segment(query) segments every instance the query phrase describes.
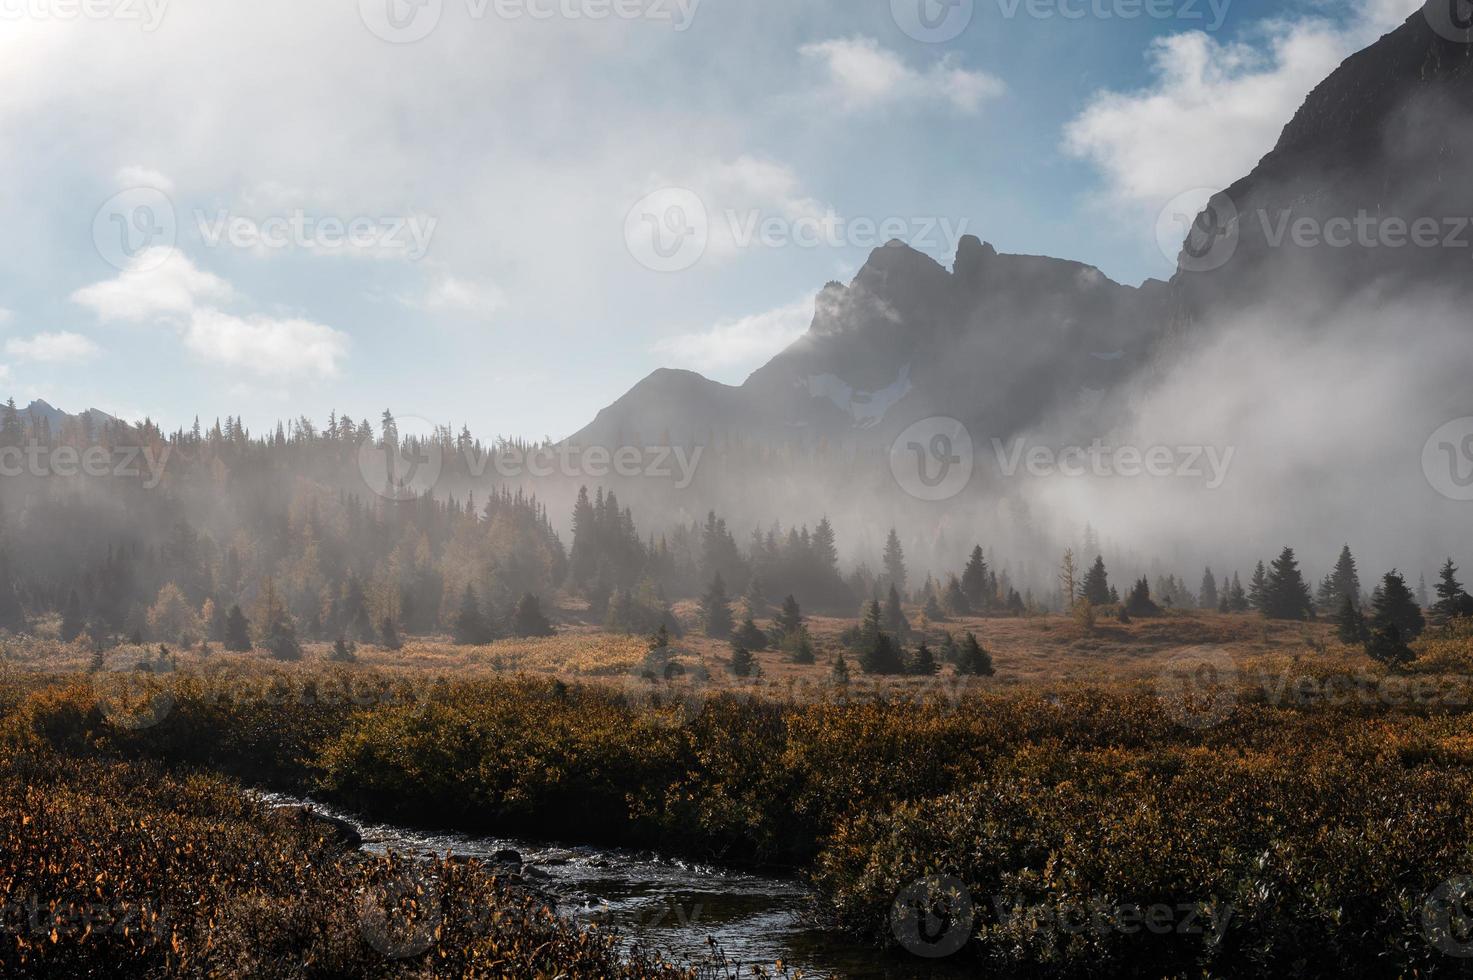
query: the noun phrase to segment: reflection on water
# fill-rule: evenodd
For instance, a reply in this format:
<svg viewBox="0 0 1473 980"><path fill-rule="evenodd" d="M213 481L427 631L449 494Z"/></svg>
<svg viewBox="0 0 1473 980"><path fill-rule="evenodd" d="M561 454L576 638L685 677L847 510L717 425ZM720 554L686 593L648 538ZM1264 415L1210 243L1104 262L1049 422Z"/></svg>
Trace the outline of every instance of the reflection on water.
<svg viewBox="0 0 1473 980"><path fill-rule="evenodd" d="M644 852L576 846L556 846L503 838L481 838L452 833L423 832L390 825L368 823L329 806L312 803L318 812L349 821L362 833L364 850L376 853L392 851L408 856L452 855L493 862L507 851L516 851L522 861L520 874L529 887L548 897L561 915L579 921L607 925L672 959L697 964L709 960L714 947L747 975L755 964L771 970L780 961L794 975L835 980L918 980L925 977L952 978L964 975L956 968L904 955L886 956L844 937L815 927L810 920L811 891L798 880L733 871ZM270 805L297 805L304 801L281 794L259 794Z"/></svg>

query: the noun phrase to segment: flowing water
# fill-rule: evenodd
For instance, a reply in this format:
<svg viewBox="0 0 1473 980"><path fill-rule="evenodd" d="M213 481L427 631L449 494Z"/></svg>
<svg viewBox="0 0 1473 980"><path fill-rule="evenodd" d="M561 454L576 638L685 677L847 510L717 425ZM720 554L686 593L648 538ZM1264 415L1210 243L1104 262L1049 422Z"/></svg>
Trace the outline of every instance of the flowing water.
<svg viewBox="0 0 1473 980"><path fill-rule="evenodd" d="M642 852L581 846L562 846L505 838L422 831L364 821L353 815L313 802L316 811L348 821L362 833L364 851L419 857L455 855L493 862L500 851L515 850L522 859L521 874L531 888L553 899L558 913L572 920L608 925L670 959L695 965L709 961L714 947L731 963L741 963L741 975L749 975L752 964L770 969L780 960L792 974L834 980L895 980L962 975L953 968L905 955L888 956L812 924L806 914L811 905L811 891L797 879L739 872ZM263 793L259 797L269 805L298 805L308 801L281 794Z"/></svg>

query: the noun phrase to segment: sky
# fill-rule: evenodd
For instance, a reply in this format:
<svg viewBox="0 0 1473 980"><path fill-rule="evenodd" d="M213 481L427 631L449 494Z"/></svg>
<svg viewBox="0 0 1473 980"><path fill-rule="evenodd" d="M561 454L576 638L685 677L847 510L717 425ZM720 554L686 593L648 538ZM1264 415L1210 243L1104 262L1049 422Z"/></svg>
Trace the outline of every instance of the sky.
<svg viewBox="0 0 1473 980"><path fill-rule="evenodd" d="M1254 167L1315 83L1418 7L1408 0L700 0L0 0L0 165L9 181L0 212L0 393L178 427L235 414L257 431L285 418L375 417L390 407L404 424L468 425L478 436L567 437L657 367L687 368L735 385L806 330L823 283L852 278L872 248L899 237L949 267L961 234L974 234L1004 250L1085 261L1123 283L1170 276L1185 214Z"/></svg>

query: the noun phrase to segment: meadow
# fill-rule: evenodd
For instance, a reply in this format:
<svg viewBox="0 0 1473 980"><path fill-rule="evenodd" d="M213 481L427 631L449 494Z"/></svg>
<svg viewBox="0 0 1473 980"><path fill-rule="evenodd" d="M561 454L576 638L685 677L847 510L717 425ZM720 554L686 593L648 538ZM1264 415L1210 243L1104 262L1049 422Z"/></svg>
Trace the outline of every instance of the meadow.
<svg viewBox="0 0 1473 980"><path fill-rule="evenodd" d="M1005 974L1192 976L1277 972L1394 975L1456 973L1472 951L1463 901L1473 892L1473 631L1428 634L1411 673L1392 674L1330 640L1327 626L1269 625L1252 616L1182 615L1089 631L1064 618L971 622L995 657L997 677L831 681L828 660L844 621L814 621L820 663L804 668L763 652L760 680L730 677L724 646L690 636L676 643L677 659L710 669L655 682L640 675L644 643L593 631L471 649L420 640L397 652L360 647L357 664L331 664L326 647L289 666L248 655L174 653L170 671L134 672L156 650L120 648L89 674L86 651L39 639L7 648L0 699L6 751L21 761L3 788L12 853L37 863L0 869L0 894L82 895L89 876L138 902L173 903L191 895L190 925L107 942L144 944L138 975L172 965L199 972L247 953L230 942L248 908L273 942L260 970L267 975L344 975L373 960L342 899L361 893L362 857L327 856L314 841L279 837L235 790L240 785L286 789L392 822L643 848L720 864L786 869L813 882L817 920L862 942ZM533 914L535 899L505 891L473 900L512 910L502 975L551 976L658 975L665 966L621 959L609 942ZM485 937L447 933L382 969L473 974ZM4 955L40 974L59 975L92 955L75 935L44 944L12 931ZM329 922L300 962L287 955L315 914ZM44 829L22 821L45 811L51 852L16 845ZM443 886L432 906L454 920L457 890ZM285 855L256 861L267 840Z"/></svg>

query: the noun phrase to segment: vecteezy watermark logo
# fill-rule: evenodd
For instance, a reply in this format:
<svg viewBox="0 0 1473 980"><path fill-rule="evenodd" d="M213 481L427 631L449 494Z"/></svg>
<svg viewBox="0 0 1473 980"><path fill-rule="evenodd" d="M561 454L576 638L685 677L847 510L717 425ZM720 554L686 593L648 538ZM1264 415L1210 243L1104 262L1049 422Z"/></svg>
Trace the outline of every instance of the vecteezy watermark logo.
<svg viewBox="0 0 1473 980"><path fill-rule="evenodd" d="M167 684L150 671L130 670L111 670L97 673L93 679L93 692L98 710L109 725L127 731L140 731L154 727L161 723L171 714L176 702Z"/></svg>
<svg viewBox="0 0 1473 980"><path fill-rule="evenodd" d="M915 40L927 43L942 43L956 39L969 27L975 12L975 0L891 0L892 17L899 28Z"/></svg>
<svg viewBox="0 0 1473 980"><path fill-rule="evenodd" d="M708 214L704 203L698 195L685 188L663 188L644 197L632 207L626 216L624 229L626 245L631 255L643 266L655 272L680 272L692 267L705 255L710 233Z"/></svg>
<svg viewBox="0 0 1473 980"><path fill-rule="evenodd" d="M1223 26L1232 0L996 0L1005 19L1015 19L1021 12L1030 18L1040 20L1058 19L1078 21L1087 19L1132 21L1145 18L1159 21L1204 22L1203 29L1213 33Z"/></svg>
<svg viewBox="0 0 1473 980"><path fill-rule="evenodd" d="M1430 944L1446 955L1462 959L1473 958L1473 877L1459 876L1444 882L1427 898L1422 911L1422 932Z"/></svg>
<svg viewBox="0 0 1473 980"><path fill-rule="evenodd" d="M493 17L501 21L529 20L539 22L555 20L575 21L636 20L670 24L677 33L689 30L701 0L463 0L466 15L473 23ZM360 0L360 17L374 35L392 43L411 43L424 39L438 27L444 9L444 0Z"/></svg>
<svg viewBox="0 0 1473 980"><path fill-rule="evenodd" d="M405 216L360 216L349 218L313 215L299 209L283 214L263 218L248 217L221 210L211 214L196 210L195 218L202 241L210 248L229 247L244 250L283 250L291 248L316 251L325 254L363 253L402 257L410 261L418 261L427 255L439 219L420 214Z"/></svg>
<svg viewBox="0 0 1473 980"><path fill-rule="evenodd" d="M1108 446L1098 437L1089 445L1058 448L1031 444L1024 438L1014 439L1010 445L995 437L991 443L1000 476L1011 479L1022 473L1038 479L1095 477L1133 479L1141 477L1202 480L1209 491L1218 489L1226 482L1237 448L1198 445Z"/></svg>
<svg viewBox="0 0 1473 980"><path fill-rule="evenodd" d="M1430 485L1442 496L1455 501L1473 501L1473 417L1463 417L1449 422L1438 428L1425 443L1422 454L1423 471Z"/></svg>
<svg viewBox="0 0 1473 980"><path fill-rule="evenodd" d="M970 483L975 462L973 441L966 427L958 420L946 417L932 417L913 424L901 433L891 446L889 457L891 472L900 488L917 499L936 502L952 499L962 492Z"/></svg>
<svg viewBox="0 0 1473 980"><path fill-rule="evenodd" d="M914 955L932 959L948 957L961 950L970 939L976 916L974 904L968 889L960 880L949 876L931 876L913 883L898 895L890 909L890 921L892 933L901 946Z"/></svg>
<svg viewBox="0 0 1473 980"><path fill-rule="evenodd" d="M380 437L366 436L358 446L359 471L366 485L384 499L401 502L417 498L434 489L443 471L444 451L432 425L424 420L405 416L395 421ZM398 427L405 422L412 422L423 428L423 435L401 438Z"/></svg>
<svg viewBox="0 0 1473 980"><path fill-rule="evenodd" d="M425 38L437 27L443 12L444 0L359 0L359 12L364 25L376 36L391 43L405 44L416 42Z"/></svg>
<svg viewBox="0 0 1473 980"><path fill-rule="evenodd" d="M899 240L918 250L934 249L947 254L954 254L967 231L969 220L930 216L872 218L865 216L847 218L834 213L801 215L796 217L766 213L759 209L742 211L731 208L723 213L731 240L738 249L795 247L812 249L851 247L872 250Z"/></svg>
<svg viewBox="0 0 1473 980"><path fill-rule="evenodd" d="M93 220L93 241L100 256L117 269L147 270L163 264L172 253L171 249L177 239L177 220L173 203L167 194L155 187L133 187L114 195L98 209Z"/></svg>
<svg viewBox="0 0 1473 980"><path fill-rule="evenodd" d="M439 890L435 883L417 869L409 869L381 887L368 889L360 896L358 904L360 930L368 944L388 959L397 960L418 956L426 952L436 942L443 920Z"/></svg>
<svg viewBox="0 0 1473 980"><path fill-rule="evenodd" d="M1180 653L1168 661L1158 676L1157 687L1158 696L1167 714L1177 723L1185 727L1198 730L1213 727L1229 718L1237 706L1238 667L1231 657L1222 649L1202 647Z"/></svg>
<svg viewBox="0 0 1473 980"><path fill-rule="evenodd" d="M1423 8L1423 13L1434 32L1445 39L1458 43L1473 44L1473 0L1427 0Z"/></svg>
<svg viewBox="0 0 1473 980"><path fill-rule="evenodd" d="M1227 195L1200 188L1184 192L1171 200L1161 212L1156 223L1157 243L1167 260L1177 262L1181 271L1198 273L1216 270L1230 261L1237 249L1240 239L1240 223L1237 208Z"/></svg>
<svg viewBox="0 0 1473 980"><path fill-rule="evenodd" d="M138 23L144 32L151 33L158 29L166 13L170 0L0 0L0 21L29 19L64 22L109 20Z"/></svg>
<svg viewBox="0 0 1473 980"><path fill-rule="evenodd" d="M157 447L98 446L78 447L69 445L47 446L32 440L24 446L0 447L0 478L16 478L21 477L71 479L82 477L98 479L108 478L140 480L143 490L154 490L162 481L173 447L167 444Z"/></svg>

